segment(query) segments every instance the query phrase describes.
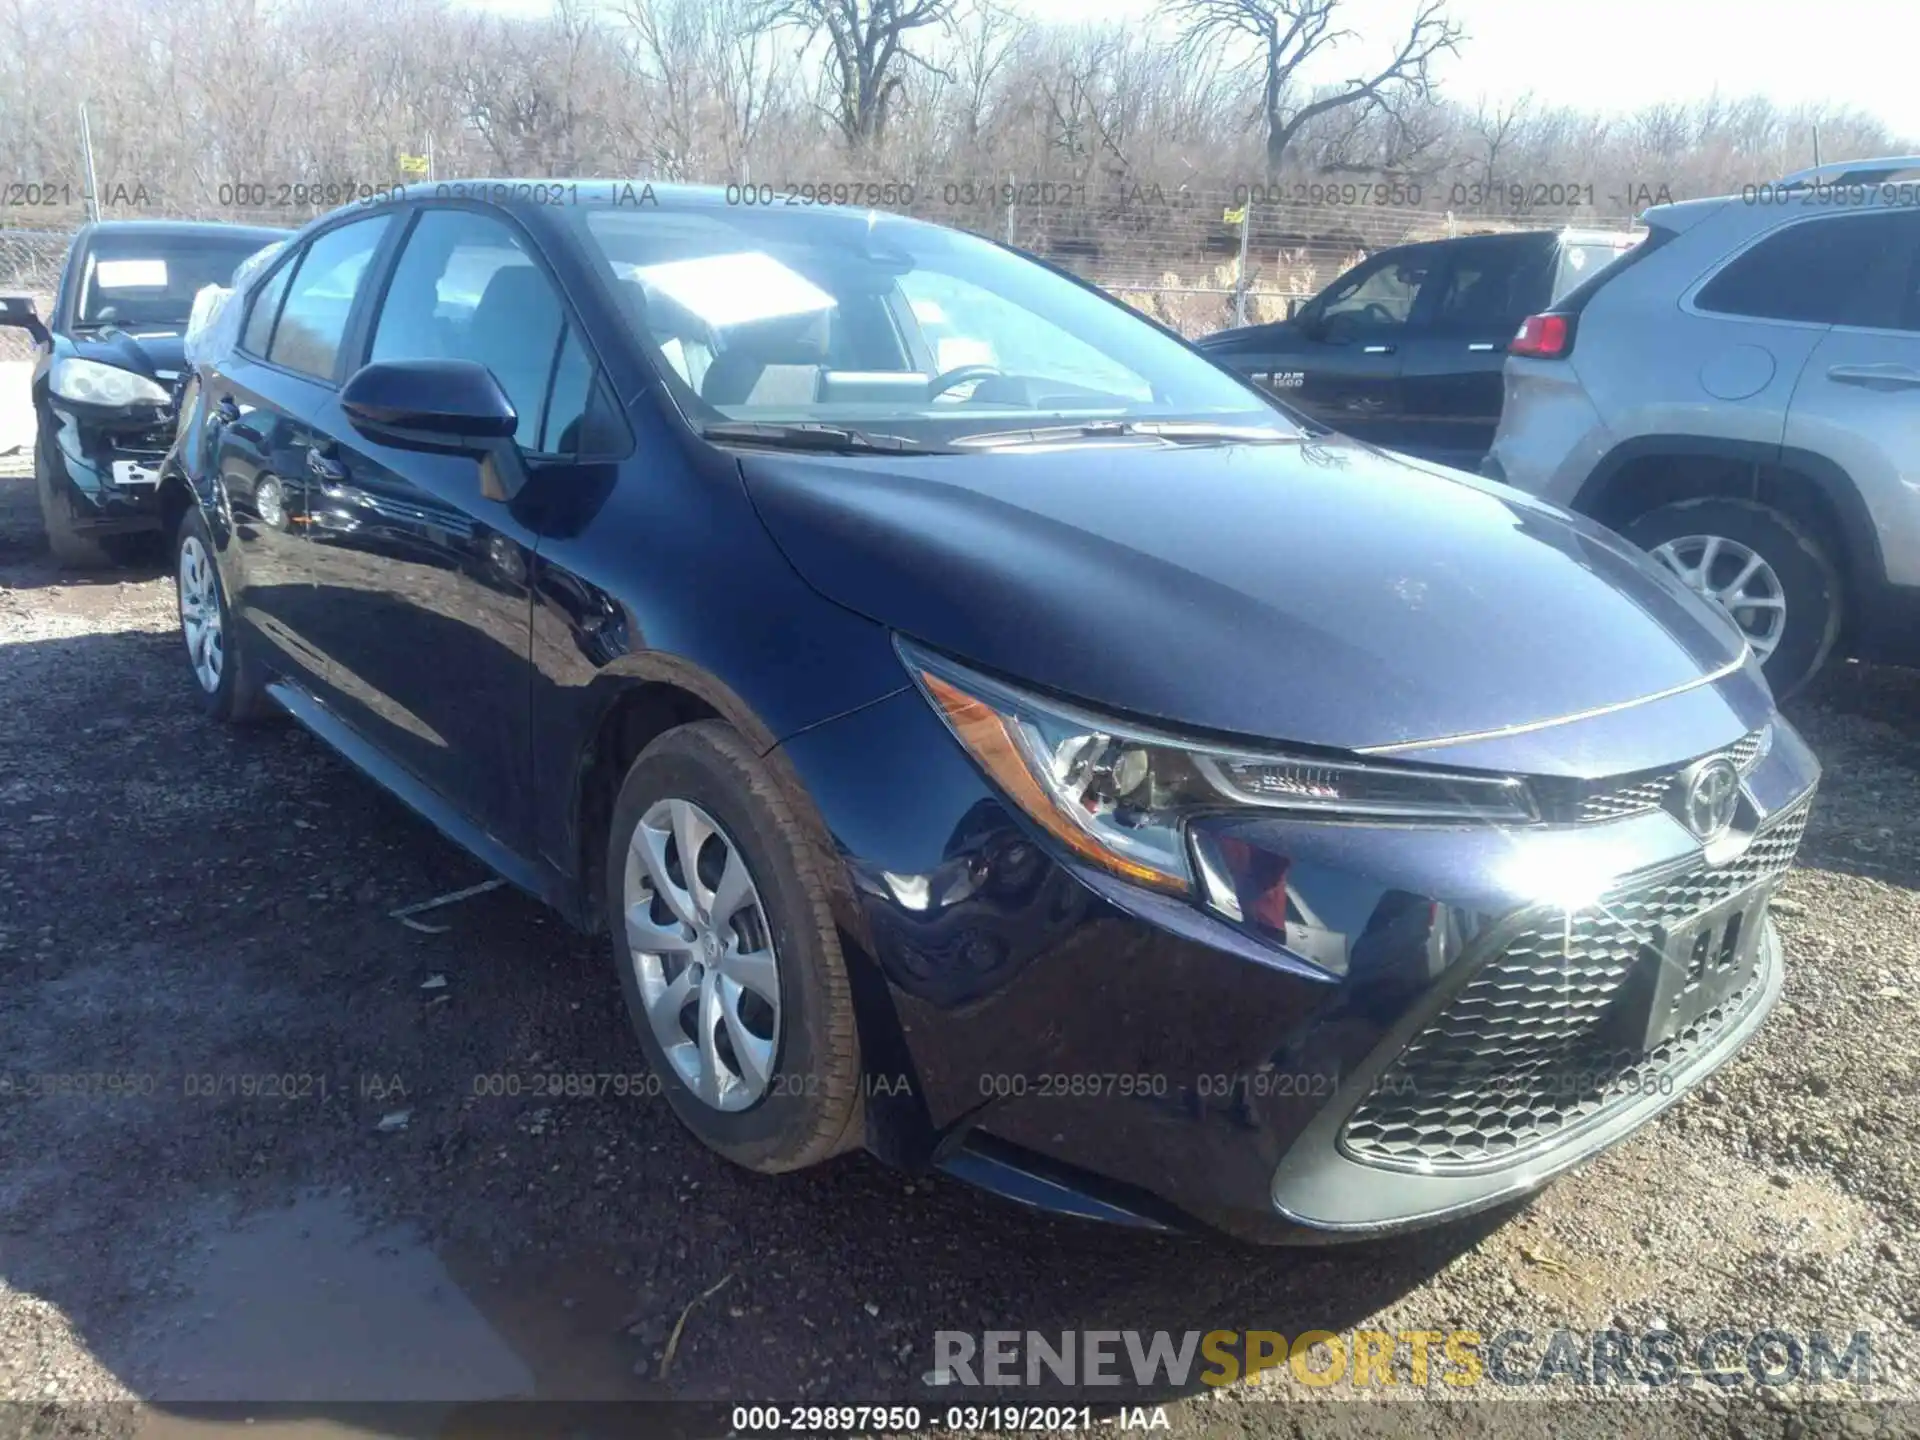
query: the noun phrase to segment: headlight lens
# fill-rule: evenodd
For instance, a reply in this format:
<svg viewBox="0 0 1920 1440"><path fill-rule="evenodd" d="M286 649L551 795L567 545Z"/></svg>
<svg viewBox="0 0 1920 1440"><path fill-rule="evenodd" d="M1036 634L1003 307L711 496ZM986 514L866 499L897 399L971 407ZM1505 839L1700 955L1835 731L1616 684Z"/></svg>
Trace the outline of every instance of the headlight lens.
<svg viewBox="0 0 1920 1440"><path fill-rule="evenodd" d="M49 384L54 394L70 401L112 407L124 407L139 404L165 405L170 399L169 393L154 381L119 367L91 360L70 357L59 360L52 369Z"/></svg>
<svg viewBox="0 0 1920 1440"><path fill-rule="evenodd" d="M1236 751L1197 743L1110 719L997 682L902 640L897 645L915 680L963 746L1026 814L1076 854L1137 883L1180 894L1193 887L1184 826L1193 814L1267 810L1340 818L1527 824L1539 817L1526 785L1514 778L1271 753Z"/></svg>

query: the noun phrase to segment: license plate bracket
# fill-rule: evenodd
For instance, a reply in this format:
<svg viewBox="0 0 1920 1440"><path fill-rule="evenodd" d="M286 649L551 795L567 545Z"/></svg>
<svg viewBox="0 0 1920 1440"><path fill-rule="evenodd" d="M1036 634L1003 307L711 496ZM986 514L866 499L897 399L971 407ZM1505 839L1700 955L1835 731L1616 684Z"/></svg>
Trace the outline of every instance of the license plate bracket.
<svg viewBox="0 0 1920 1440"><path fill-rule="evenodd" d="M158 485L160 478L158 466L138 461L121 459L113 461L111 467L113 483L120 486Z"/></svg>
<svg viewBox="0 0 1920 1440"><path fill-rule="evenodd" d="M1655 1050L1741 991L1755 971L1772 884L1747 889L1675 925L1657 927L1649 941L1647 963L1654 965L1650 984L1645 987L1648 1002L1641 1033L1643 1050Z"/></svg>

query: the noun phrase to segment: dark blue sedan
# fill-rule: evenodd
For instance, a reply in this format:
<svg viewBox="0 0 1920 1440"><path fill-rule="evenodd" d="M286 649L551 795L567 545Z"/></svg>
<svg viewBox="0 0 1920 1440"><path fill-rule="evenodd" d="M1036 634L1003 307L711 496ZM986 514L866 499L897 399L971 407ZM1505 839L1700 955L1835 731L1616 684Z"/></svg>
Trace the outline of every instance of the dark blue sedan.
<svg viewBox="0 0 1920 1440"><path fill-rule="evenodd" d="M1783 959L1766 903L1795 854L1818 773L1733 625L1614 534L1485 480L1396 458L1311 427L1190 347L1092 288L983 239L876 212L728 205L720 192L506 182L420 187L315 221L246 292L238 348L208 366L163 480L190 672L209 712L236 721L282 708L499 873L609 939L637 1037L666 1098L701 1141L748 1168L790 1171L862 1145L905 1167L941 1167L1031 1204L1150 1228L1202 1223L1259 1240L1361 1236L1460 1215L1522 1195L1651 1118L1745 1043L1779 995Z"/></svg>

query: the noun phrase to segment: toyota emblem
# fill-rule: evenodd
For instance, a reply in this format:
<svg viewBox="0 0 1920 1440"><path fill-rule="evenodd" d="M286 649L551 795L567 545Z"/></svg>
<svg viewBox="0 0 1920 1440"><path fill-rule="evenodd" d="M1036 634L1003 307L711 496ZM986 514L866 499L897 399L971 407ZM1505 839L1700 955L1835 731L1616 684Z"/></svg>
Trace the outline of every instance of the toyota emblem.
<svg viewBox="0 0 1920 1440"><path fill-rule="evenodd" d="M1716 756L1698 765L1690 775L1681 808L1681 818L1695 837L1704 842L1718 838L1731 824L1737 807L1740 784L1739 774L1730 760L1723 756Z"/></svg>

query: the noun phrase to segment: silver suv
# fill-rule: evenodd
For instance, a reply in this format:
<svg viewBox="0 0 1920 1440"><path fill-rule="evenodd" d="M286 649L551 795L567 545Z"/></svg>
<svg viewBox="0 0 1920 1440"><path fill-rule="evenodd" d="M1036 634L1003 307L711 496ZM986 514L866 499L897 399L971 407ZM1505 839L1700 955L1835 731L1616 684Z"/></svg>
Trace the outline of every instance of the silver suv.
<svg viewBox="0 0 1920 1440"><path fill-rule="evenodd" d="M1660 206L1645 213L1649 236L1635 251L1523 325L1508 350L1503 414L1484 473L1586 513L1623 532L1729 611L1761 658L1776 693L1793 691L1836 652L1898 663L1920 663L1920 156L1828 164L1727 197Z"/></svg>

